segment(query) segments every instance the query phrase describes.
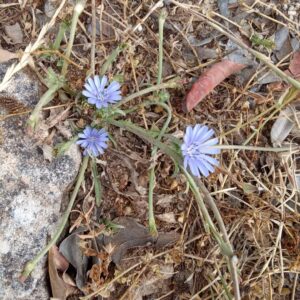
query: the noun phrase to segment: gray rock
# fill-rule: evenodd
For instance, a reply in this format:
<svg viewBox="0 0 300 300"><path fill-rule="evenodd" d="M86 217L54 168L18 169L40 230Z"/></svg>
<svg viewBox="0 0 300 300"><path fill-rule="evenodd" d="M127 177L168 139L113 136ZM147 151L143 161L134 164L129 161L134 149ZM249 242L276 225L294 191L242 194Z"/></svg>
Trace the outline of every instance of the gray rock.
<svg viewBox="0 0 300 300"><path fill-rule="evenodd" d="M72 146L66 155L54 159L50 162L45 159L36 141L25 133L25 126L28 116L9 117L0 123L0 160L1 164L0 173L0 299L6 300L21 299L50 299L47 280L46 257L42 260L29 278L23 284L19 282L19 276L25 263L33 258L47 243L51 234L55 231L56 226L61 215L61 208L62 202L66 197L69 189L73 183L79 169L81 158L80 153L76 145ZM40 91L37 79L33 80L32 75L23 71L16 75L7 90L0 94L0 106L6 110L10 110L13 102L20 107L33 107L40 97ZM3 63L0 67L0 82L8 65Z"/></svg>

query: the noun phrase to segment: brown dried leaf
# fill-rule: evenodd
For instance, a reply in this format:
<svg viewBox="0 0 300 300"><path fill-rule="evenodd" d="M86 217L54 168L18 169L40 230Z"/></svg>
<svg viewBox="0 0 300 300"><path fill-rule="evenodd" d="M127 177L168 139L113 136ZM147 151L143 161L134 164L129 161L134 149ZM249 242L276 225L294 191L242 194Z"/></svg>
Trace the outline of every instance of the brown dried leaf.
<svg viewBox="0 0 300 300"><path fill-rule="evenodd" d="M160 232L157 239L152 236L151 235L146 227L136 222L133 218L125 217L120 217L113 220L113 223L123 226L112 236L105 236L97 239L99 246L105 248L109 247L112 249L111 254L111 259L115 264L119 264L122 259L126 254L128 250L135 247L148 246L149 244L153 244L157 247L163 247L175 243L178 238L178 234L174 232L166 233Z"/></svg>
<svg viewBox="0 0 300 300"><path fill-rule="evenodd" d="M63 276L70 265L63 255L59 252L57 247L53 246L49 251L48 260L48 264L50 281L53 297L62 300L66 299L70 295L74 292L74 285L73 287L69 278L67 283L63 278ZM58 274L63 272L63 275Z"/></svg>

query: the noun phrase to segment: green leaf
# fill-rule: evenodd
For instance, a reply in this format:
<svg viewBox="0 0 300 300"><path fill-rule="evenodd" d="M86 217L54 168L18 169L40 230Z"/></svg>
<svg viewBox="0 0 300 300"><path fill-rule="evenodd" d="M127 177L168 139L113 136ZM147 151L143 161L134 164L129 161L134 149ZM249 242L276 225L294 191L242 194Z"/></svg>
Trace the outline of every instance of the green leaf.
<svg viewBox="0 0 300 300"><path fill-rule="evenodd" d="M65 85L65 80L63 76L59 75L56 74L52 68L48 68L47 78L47 82L46 83L49 89L52 86L56 86L57 88L57 90Z"/></svg>
<svg viewBox="0 0 300 300"><path fill-rule="evenodd" d="M92 171L94 183L95 193L96 204L99 208L102 198L102 189L101 182L99 178L97 168L97 164L95 159L92 159L91 161L92 167Z"/></svg>
<svg viewBox="0 0 300 300"><path fill-rule="evenodd" d="M54 148L54 155L56 156L60 156L64 154L70 147L73 144L78 140L78 136L76 136L74 137L68 141L60 143L57 144Z"/></svg>
<svg viewBox="0 0 300 300"><path fill-rule="evenodd" d="M115 49L113 50L102 67L100 73L101 76L105 75L107 71L111 65L116 59L121 52L125 49L127 48L127 44L124 43L120 45Z"/></svg>

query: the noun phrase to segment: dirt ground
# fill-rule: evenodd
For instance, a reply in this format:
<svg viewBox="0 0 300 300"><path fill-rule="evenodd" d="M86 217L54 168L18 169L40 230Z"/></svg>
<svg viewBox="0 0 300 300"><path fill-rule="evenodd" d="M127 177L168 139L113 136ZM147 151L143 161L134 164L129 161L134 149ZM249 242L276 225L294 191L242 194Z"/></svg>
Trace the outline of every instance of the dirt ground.
<svg viewBox="0 0 300 300"><path fill-rule="evenodd" d="M152 145L146 140L124 129L109 125L108 129L112 138L106 153L97 159L97 167L102 189L101 206L95 206L94 175L89 167L70 218L70 227L77 228L81 225L86 229L79 246L89 260L84 269L87 275L85 285L79 288L75 278L76 267L68 268L69 278L66 284L70 299L77 299L81 296L92 299L234 299L233 283L227 259L211 233L207 229L186 179L176 168L171 158L161 151L151 160ZM163 47L163 83L178 78L180 84L177 88L167 89L169 99L167 103L172 110L172 119L166 134L181 139L187 125L204 124L214 129L221 144L272 147L272 129L279 115L287 106L278 109L278 101L289 87L286 83L273 79L267 81L269 69L263 62L248 53L235 59L237 63L247 64L247 68L230 76L221 82L188 113L185 108L186 96L201 74L228 57L234 50L229 44L230 39L210 25L203 16L223 26L247 45L265 55L282 70L287 70L300 41L300 4L296 1L209 1L170 1L163 4L167 14L164 26ZM250 150L225 150L219 156L220 165L211 176L201 178L220 212L236 256L241 299L300 299L300 244L298 154ZM67 86L46 106L52 108L44 111L45 117L71 107L66 117L57 121L57 127L70 127L74 135L93 121L93 109L80 94L86 78L94 72L98 74L112 51L121 45L126 44L108 68L105 75L122 83L122 96L127 97L157 83L159 44L159 19L162 8L157 1L96 0L87 2L78 23L66 78ZM61 1L28 0L20 4L2 0L0 6L0 42L1 48L20 55L29 44L35 42L44 24L48 22ZM43 81L46 90L46 74L49 67L59 74L65 56L73 10L72 1L67 1L53 25L48 29L40 46L31 53L30 66ZM118 117L147 129L157 130L163 126L167 113L158 105L143 107L141 103L156 99L156 92L137 97L121 107L127 115ZM148 199L149 169L155 165L154 213L161 243L153 242L144 230L148 225ZM299 127L296 97L293 108L295 124L281 145L299 145ZM119 219L126 223L124 235L96 247L94 241L94 236L110 237ZM52 48L62 23L67 29L58 48ZM280 42L282 27L288 31L288 38ZM141 240L136 244L127 243L135 240L137 234ZM12 32L7 26L19 24ZM215 223L215 218L210 206L209 211ZM93 28L93 13L97 19Z"/></svg>

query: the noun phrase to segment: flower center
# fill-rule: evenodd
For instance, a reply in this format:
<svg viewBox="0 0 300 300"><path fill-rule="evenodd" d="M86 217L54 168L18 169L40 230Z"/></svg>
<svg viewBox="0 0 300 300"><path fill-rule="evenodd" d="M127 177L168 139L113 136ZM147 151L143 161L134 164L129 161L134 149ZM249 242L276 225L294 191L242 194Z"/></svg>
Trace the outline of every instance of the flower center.
<svg viewBox="0 0 300 300"><path fill-rule="evenodd" d="M104 102L107 95L107 93L105 89L104 91L102 91L98 92L98 95L97 96L99 100L103 102L103 100Z"/></svg>
<svg viewBox="0 0 300 300"><path fill-rule="evenodd" d="M192 157L198 156L196 155L199 154L199 145L198 145L195 143L192 144L188 147L186 151L187 155L191 156Z"/></svg>
<svg viewBox="0 0 300 300"><path fill-rule="evenodd" d="M94 136L90 136L89 138L89 142L96 142L97 141L97 137Z"/></svg>

